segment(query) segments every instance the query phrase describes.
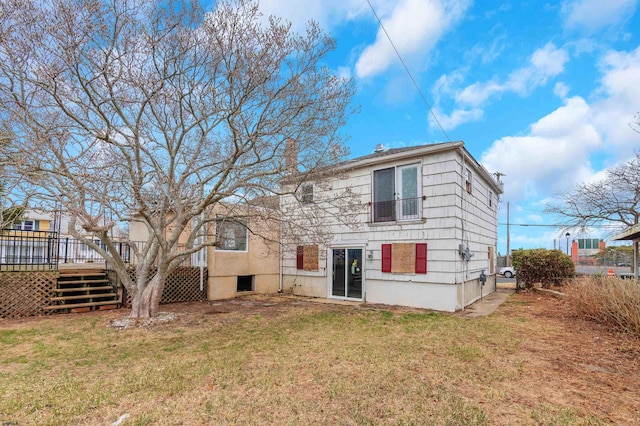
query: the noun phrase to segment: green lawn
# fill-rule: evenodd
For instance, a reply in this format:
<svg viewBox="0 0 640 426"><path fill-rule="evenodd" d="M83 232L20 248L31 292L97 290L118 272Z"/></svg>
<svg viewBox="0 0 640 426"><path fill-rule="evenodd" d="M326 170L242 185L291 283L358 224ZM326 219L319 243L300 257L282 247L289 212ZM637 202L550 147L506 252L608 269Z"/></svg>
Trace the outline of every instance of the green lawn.
<svg viewBox="0 0 640 426"><path fill-rule="evenodd" d="M581 369L558 369L556 357L573 357L567 350L553 351L553 338L567 333L566 323L531 312L537 300L529 296L515 296L490 317L470 320L451 315L395 309L367 309L311 303L290 298L256 298L246 306L238 302L230 309L218 304L179 305L182 312L174 322L149 328L114 329L107 326L110 320L126 314L122 310L13 321L0 320L0 421L22 425L111 424L124 414L130 415L121 425L174 424L363 424L453 424L606 424L631 419L639 413L635 403L640 387L626 382L627 396L619 395L609 404L582 391L612 391L609 379L585 378ZM638 353L632 351L631 373L638 377ZM611 334L610 341L622 346L625 340Z"/></svg>

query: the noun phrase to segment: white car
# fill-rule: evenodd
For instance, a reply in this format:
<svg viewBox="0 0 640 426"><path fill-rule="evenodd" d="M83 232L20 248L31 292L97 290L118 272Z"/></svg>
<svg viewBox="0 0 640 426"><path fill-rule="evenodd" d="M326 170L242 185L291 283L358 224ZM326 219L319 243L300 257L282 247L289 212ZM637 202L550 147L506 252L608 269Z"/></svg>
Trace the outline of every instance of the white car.
<svg viewBox="0 0 640 426"><path fill-rule="evenodd" d="M499 274L502 275L507 278L512 278L516 273L515 269L512 267L504 267L499 269Z"/></svg>

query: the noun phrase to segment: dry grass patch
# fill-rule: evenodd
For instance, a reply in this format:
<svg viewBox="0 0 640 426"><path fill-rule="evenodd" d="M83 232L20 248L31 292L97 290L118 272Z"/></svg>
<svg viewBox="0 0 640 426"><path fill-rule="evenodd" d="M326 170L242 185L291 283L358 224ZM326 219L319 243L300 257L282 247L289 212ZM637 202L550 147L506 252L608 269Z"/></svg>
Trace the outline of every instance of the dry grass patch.
<svg viewBox="0 0 640 426"><path fill-rule="evenodd" d="M640 337L640 287L632 280L626 280L615 277L605 277L591 276L579 279L573 284L567 287L565 291L573 305L577 315L606 325L614 329L634 334Z"/></svg>
<svg viewBox="0 0 640 426"><path fill-rule="evenodd" d="M579 345L560 344L562 352L549 356L554 340L568 331L565 324L542 314L530 295L518 295L489 317L467 320L451 315L401 309L367 309L311 303L305 299L252 297L221 303L166 305L176 316L175 322L155 327L118 330L106 326L123 311L0 322L0 421L22 424L110 424L126 413L131 414L121 425L164 424L456 424L603 424L637 418L638 383L626 381L626 390L612 386L617 398L602 402L602 392L620 376L638 375L637 352L626 352L629 365L617 372L588 374L576 358L565 364L569 369L557 369L557 360L584 349ZM578 393L592 387L594 395Z"/></svg>

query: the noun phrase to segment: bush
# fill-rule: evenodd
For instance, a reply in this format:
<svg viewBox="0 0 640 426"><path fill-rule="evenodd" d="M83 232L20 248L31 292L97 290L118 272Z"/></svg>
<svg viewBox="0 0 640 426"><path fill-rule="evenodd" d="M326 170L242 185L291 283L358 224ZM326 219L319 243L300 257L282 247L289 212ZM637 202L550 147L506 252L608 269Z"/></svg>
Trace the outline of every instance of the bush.
<svg viewBox="0 0 640 426"><path fill-rule="evenodd" d="M579 279L572 285L568 286L565 291L575 313L580 317L603 324L617 330L632 333L640 337L640 287L632 280L624 280L617 277L599 277L591 276Z"/></svg>
<svg viewBox="0 0 640 426"><path fill-rule="evenodd" d="M526 288L531 288L536 283L541 283L543 288L548 288L552 285L560 285L564 284L566 280L575 276L575 267L570 257L559 250L533 249L531 250L521 250L513 252L512 257L512 262L517 271L517 276L519 281L524 284Z"/></svg>

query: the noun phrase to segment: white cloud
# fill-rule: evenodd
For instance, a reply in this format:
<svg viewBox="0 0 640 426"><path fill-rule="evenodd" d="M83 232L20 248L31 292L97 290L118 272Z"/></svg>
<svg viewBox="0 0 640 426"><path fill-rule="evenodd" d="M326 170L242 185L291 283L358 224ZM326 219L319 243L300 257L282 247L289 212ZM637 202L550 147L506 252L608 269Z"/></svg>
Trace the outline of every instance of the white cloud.
<svg viewBox="0 0 640 426"><path fill-rule="evenodd" d="M636 6L637 0L565 0L562 5L561 12L564 18L565 27L571 29L584 29L588 31L592 31L606 27L618 25L634 14Z"/></svg>
<svg viewBox="0 0 640 426"><path fill-rule="evenodd" d="M551 43L547 43L544 47L535 51L532 55L528 65L512 72L504 83L493 81L482 83L477 82L465 88L457 94L456 101L467 105L478 106L484 103L491 97L509 91L524 95L528 94L534 89L547 83L547 81L563 72L564 66L568 60L568 54L564 49L560 49Z"/></svg>
<svg viewBox="0 0 640 426"><path fill-rule="evenodd" d="M600 88L596 93L597 99L594 103L593 107L596 112L595 123L602 132L610 150L617 154L618 159L627 158L640 144L640 135L632 130L629 125L640 108L640 46L633 51L629 52L619 52L613 51L605 55L600 65L603 75Z"/></svg>
<svg viewBox="0 0 640 426"><path fill-rule="evenodd" d="M469 109L456 109L450 114L446 114L435 108L434 112L440 125L446 130L454 129L461 124L480 120L483 115L483 110L478 108L473 108ZM437 125L432 114L429 114L428 118L431 127L436 129Z"/></svg>
<svg viewBox="0 0 640 426"><path fill-rule="evenodd" d="M585 100L579 97L574 97L566 100L565 104L532 125L529 134L524 136L510 136L499 139L482 155L482 162L490 171L499 171L506 174L504 200L517 200L543 196L560 191L569 189L592 174L589 158L590 153L601 146L601 137L591 123L593 113Z"/></svg>
<svg viewBox="0 0 640 426"><path fill-rule="evenodd" d="M371 12L366 2L355 0L334 0L312 1L286 0L261 0L259 6L261 12L267 17L271 15L283 18L291 22L293 29L299 32L303 32L307 22L312 19L316 21L326 30L343 22L355 19L363 15Z"/></svg>
<svg viewBox="0 0 640 426"><path fill-rule="evenodd" d="M602 76L599 86L590 97L591 103L578 96L564 99L564 105L532 124L527 135L519 136L506 136L496 141L482 156L482 161L489 170L506 173L504 200L517 200L547 197L559 192L573 189L577 183L592 181L601 177L603 168L632 157L640 142L640 136L628 126L638 108L640 96L640 47L630 52L620 52L612 51L604 55L601 64ZM566 87L560 85L555 88L556 93L566 96ZM597 159L597 170L593 170L592 159Z"/></svg>
<svg viewBox="0 0 640 426"><path fill-rule="evenodd" d="M478 120L484 115L482 107L490 98L498 96L506 92L514 92L524 97L536 88L545 85L552 78L562 73L569 58L565 49L558 48L552 43L548 43L543 47L536 50L530 57L529 64L510 73L504 82L500 82L496 79L486 82L476 82L462 89L458 89L454 86L464 79L459 70L449 76L441 76L432 89L437 106L445 96L453 97L457 106L451 114L447 114L440 111L438 117L442 118L442 122L447 123L446 129L452 129L461 124Z"/></svg>
<svg viewBox="0 0 640 426"><path fill-rule="evenodd" d="M410 55L426 55L444 33L451 27L456 24L470 5L470 0L455 0L447 2L440 0L400 0L388 16L377 11L389 36L403 57ZM374 43L364 49L356 64L356 76L361 77L370 77L384 72L393 63L397 60L396 54L383 30L379 29Z"/></svg>
<svg viewBox="0 0 640 426"><path fill-rule="evenodd" d="M568 86L562 82L557 82L554 87L554 91L553 89L555 95L561 98L566 98L570 90Z"/></svg>

